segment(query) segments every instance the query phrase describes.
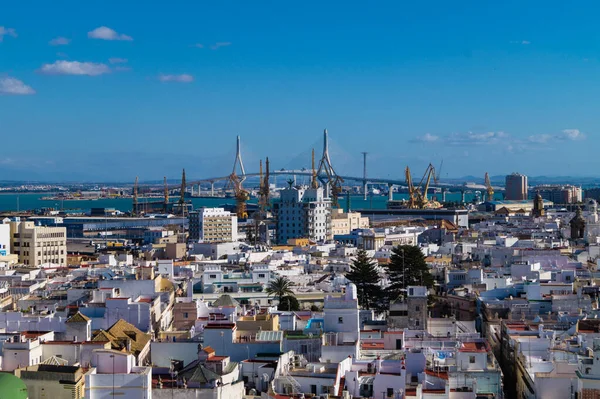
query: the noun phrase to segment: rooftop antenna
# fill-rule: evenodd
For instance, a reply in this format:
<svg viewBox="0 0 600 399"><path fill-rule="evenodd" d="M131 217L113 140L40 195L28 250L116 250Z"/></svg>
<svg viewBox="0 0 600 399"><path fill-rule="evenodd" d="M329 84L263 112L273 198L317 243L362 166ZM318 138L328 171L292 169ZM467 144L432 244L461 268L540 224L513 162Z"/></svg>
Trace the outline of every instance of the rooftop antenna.
<svg viewBox="0 0 600 399"><path fill-rule="evenodd" d="M241 182L245 181L246 177L245 169L243 163L241 153L241 142L239 134L237 137L236 154L233 167L232 174L235 174L239 176L240 182ZM236 168L239 167L241 173L236 173Z"/></svg>

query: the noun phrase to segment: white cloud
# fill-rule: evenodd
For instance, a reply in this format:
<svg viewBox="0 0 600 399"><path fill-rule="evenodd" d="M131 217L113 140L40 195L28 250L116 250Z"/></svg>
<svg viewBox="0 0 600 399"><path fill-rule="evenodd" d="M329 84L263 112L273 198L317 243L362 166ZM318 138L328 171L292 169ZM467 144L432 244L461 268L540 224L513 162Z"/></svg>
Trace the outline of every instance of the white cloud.
<svg viewBox="0 0 600 399"><path fill-rule="evenodd" d="M563 139L576 141L577 140L582 140L586 138L586 135L581 132L577 129L564 129L559 136Z"/></svg>
<svg viewBox="0 0 600 399"><path fill-rule="evenodd" d="M16 38L17 36L15 29L11 28L7 28L3 26L0 26L0 42L2 42L4 38L4 36L10 36Z"/></svg>
<svg viewBox="0 0 600 399"><path fill-rule="evenodd" d="M107 65L99 63L84 62L59 60L54 62L53 64L44 64L39 71L44 74L55 75L80 75L95 76L110 73L110 69Z"/></svg>
<svg viewBox="0 0 600 399"><path fill-rule="evenodd" d="M127 63L128 61L128 60L124 58L112 57L114 58L109 58L109 63L114 64Z"/></svg>
<svg viewBox="0 0 600 399"><path fill-rule="evenodd" d="M177 82L188 83L193 81L194 77L191 75L187 74L171 75L165 74L161 74L158 79L162 82Z"/></svg>
<svg viewBox="0 0 600 399"><path fill-rule="evenodd" d="M546 134L540 134L538 135L532 135L528 137L528 141L532 143L535 143L544 144L550 141L553 137L552 135Z"/></svg>
<svg viewBox="0 0 600 399"><path fill-rule="evenodd" d="M578 129L566 129L557 134L543 134L533 135L528 137L528 141L533 143L544 144L554 141L577 141L584 140L587 136Z"/></svg>
<svg viewBox="0 0 600 399"><path fill-rule="evenodd" d="M454 133L447 136L444 139L445 142L450 145L483 145L496 144L502 141L505 141L509 139L509 135L503 132L491 132L479 133L467 132L465 133Z"/></svg>
<svg viewBox="0 0 600 399"><path fill-rule="evenodd" d="M212 50L216 50L222 47L230 46L233 43L229 42L218 42L216 43L210 47Z"/></svg>
<svg viewBox="0 0 600 399"><path fill-rule="evenodd" d="M433 135L429 133L427 133L422 136L419 136L412 140L414 142L423 142L430 143L438 141L440 137L436 135Z"/></svg>
<svg viewBox="0 0 600 399"><path fill-rule="evenodd" d="M510 43L514 44L527 45L531 44L531 42L527 40L521 40L517 41L511 41Z"/></svg>
<svg viewBox="0 0 600 399"><path fill-rule="evenodd" d="M72 40L64 37L58 37L53 39L48 43L53 46L68 45L71 41Z"/></svg>
<svg viewBox="0 0 600 399"><path fill-rule="evenodd" d="M20 80L15 78L9 77L0 78L0 94L13 95L28 95L35 94L35 90Z"/></svg>
<svg viewBox="0 0 600 399"><path fill-rule="evenodd" d="M206 47L204 45L200 43L197 43L193 45L190 47L202 48Z"/></svg>
<svg viewBox="0 0 600 399"><path fill-rule="evenodd" d="M89 32L88 33L88 37L92 39L109 40L131 41L134 39L127 35L118 33L112 29L105 26L101 26Z"/></svg>

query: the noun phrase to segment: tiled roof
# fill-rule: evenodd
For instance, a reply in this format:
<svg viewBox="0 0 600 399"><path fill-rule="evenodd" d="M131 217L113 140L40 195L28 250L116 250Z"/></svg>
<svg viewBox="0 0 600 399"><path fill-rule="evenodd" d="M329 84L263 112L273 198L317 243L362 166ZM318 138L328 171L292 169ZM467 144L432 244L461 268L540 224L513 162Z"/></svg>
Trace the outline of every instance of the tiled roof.
<svg viewBox="0 0 600 399"><path fill-rule="evenodd" d="M131 340L131 351L136 357L143 350L151 339L151 335L143 332L131 324L122 319L120 319L107 330L100 330L96 332L92 341L95 342L110 342L113 349L123 349L127 347L127 340Z"/></svg>
<svg viewBox="0 0 600 399"><path fill-rule="evenodd" d="M124 341L131 340L131 350L136 357L146 346L151 339L151 335L143 332L131 324L122 319L120 319L107 330L117 341Z"/></svg>
<svg viewBox="0 0 600 399"><path fill-rule="evenodd" d="M212 305L214 307L238 307L240 306L238 301L232 298L230 295L224 294L219 297Z"/></svg>
<svg viewBox="0 0 600 399"><path fill-rule="evenodd" d="M78 311L78 312L66 321L66 323L86 323L91 320L89 318Z"/></svg>
<svg viewBox="0 0 600 399"><path fill-rule="evenodd" d="M51 356L51 357L43 361L41 364L49 365L64 366L68 365L68 361L64 359L60 358L56 356Z"/></svg>

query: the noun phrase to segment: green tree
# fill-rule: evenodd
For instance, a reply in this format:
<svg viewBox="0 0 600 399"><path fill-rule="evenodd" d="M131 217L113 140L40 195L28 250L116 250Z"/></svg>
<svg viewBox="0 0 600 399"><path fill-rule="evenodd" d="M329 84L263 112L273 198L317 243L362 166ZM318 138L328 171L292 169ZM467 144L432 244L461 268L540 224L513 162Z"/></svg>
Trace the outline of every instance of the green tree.
<svg viewBox="0 0 600 399"><path fill-rule="evenodd" d="M380 284L381 277L377 269L377 264L368 255L365 250L359 250L349 272L346 274L346 278L356 285L359 304L363 309L371 309L379 303L383 295L383 291Z"/></svg>
<svg viewBox="0 0 600 399"><path fill-rule="evenodd" d="M283 297L287 295L294 296L294 294L291 288L292 286L292 282L284 276L279 276L274 279L270 280L266 288L266 293L267 291L268 296L273 296L280 302Z"/></svg>
<svg viewBox="0 0 600 399"><path fill-rule="evenodd" d="M290 295L286 295L282 297L281 298L277 307L279 311L298 311L300 310L300 306L299 302L295 296Z"/></svg>
<svg viewBox="0 0 600 399"><path fill-rule="evenodd" d="M400 245L393 249L387 269L391 284L388 288L388 293L390 300L396 299L400 294L401 290L409 286L425 286L430 289L434 284L434 279L425 260L423 253L417 246L405 245Z"/></svg>

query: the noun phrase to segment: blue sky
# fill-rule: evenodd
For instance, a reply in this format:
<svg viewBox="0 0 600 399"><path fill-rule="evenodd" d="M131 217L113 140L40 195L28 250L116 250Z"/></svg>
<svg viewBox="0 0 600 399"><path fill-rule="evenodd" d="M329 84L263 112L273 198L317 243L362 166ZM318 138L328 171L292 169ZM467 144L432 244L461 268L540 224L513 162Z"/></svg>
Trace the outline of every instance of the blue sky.
<svg viewBox="0 0 600 399"><path fill-rule="evenodd" d="M246 169L258 170L258 159L269 156L275 168L308 166L311 147L320 145L323 127L329 129L333 162L340 174L361 174L361 151L369 151L369 175L400 178L407 164L418 174L431 162L436 165L444 158L443 177L518 172L534 175L593 175L600 164L597 109L600 84L598 15L600 3L579 1L576 6L557 1L450 2L446 1L410 2L309 1L298 3L275 1L166 2L148 1L31 1L3 4L0 15L0 135L3 149L0 161L0 179L107 179L125 181L179 176L183 166L192 178L228 174L233 161L236 134L242 136Z"/></svg>

